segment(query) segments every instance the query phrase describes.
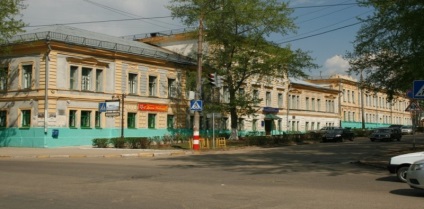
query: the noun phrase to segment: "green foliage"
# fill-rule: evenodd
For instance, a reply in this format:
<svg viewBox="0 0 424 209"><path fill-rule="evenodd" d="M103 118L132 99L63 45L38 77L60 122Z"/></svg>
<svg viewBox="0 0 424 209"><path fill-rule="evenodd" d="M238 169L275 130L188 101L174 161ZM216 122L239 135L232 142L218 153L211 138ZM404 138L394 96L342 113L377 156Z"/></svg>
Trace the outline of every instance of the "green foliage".
<svg viewBox="0 0 424 209"><path fill-rule="evenodd" d="M308 68L317 68L308 54L299 50L293 50L288 46L282 47L265 39L271 34L284 36L289 32L293 31L297 28L290 17L292 11L285 2L273 0L171 0L171 5L167 7L171 10L173 17L180 18L188 26L197 25L200 17L205 27L205 38L209 45L207 56L204 56L205 66L221 75L225 75L224 85L228 89L229 103L219 104L212 108L215 113L218 107L220 113L231 113L232 138L237 138L238 116L256 114L258 100L252 99L249 91L243 92L244 84L254 77L258 83L265 82L269 79L288 76L306 76L301 69Z"/></svg>
<svg viewBox="0 0 424 209"><path fill-rule="evenodd" d="M146 137L128 137L124 139L129 147L129 148L134 149L146 149L150 147L151 141Z"/></svg>
<svg viewBox="0 0 424 209"><path fill-rule="evenodd" d="M386 1L374 0L362 0L358 1L364 6L369 7L374 7L374 14L363 21L361 29L359 30L354 43L354 51L347 54L346 56L350 61L351 68L349 72L359 74L362 72L365 74L365 82L371 90L385 89L390 99L395 99L397 93L406 91L411 88L413 80L424 78L424 46L424 27L421 26L424 21L424 1L420 0Z"/></svg>
<svg viewBox="0 0 424 209"><path fill-rule="evenodd" d="M0 44L9 39L14 35L19 32L23 32L23 29L22 29L25 25L23 21L20 18L19 20L20 10L25 9L25 5L23 4L23 0L1 0L0 3Z"/></svg>
<svg viewBox="0 0 424 209"><path fill-rule="evenodd" d="M110 142L113 144L114 148L124 148L126 144L126 142L125 138L117 137L113 138L112 139L111 137Z"/></svg>
<svg viewBox="0 0 424 209"><path fill-rule="evenodd" d="M109 139L107 138L96 138L92 140L92 144L94 147L101 148L107 148L109 144Z"/></svg>

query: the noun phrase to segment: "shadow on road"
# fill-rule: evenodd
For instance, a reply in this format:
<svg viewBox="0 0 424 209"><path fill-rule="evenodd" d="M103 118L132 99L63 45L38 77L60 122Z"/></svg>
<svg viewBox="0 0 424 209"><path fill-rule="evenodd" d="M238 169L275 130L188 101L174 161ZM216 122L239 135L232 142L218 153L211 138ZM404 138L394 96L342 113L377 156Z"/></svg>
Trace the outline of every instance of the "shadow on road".
<svg viewBox="0 0 424 209"><path fill-rule="evenodd" d="M417 197L424 197L424 190L420 190L414 189L410 188L412 189L399 189L390 191L391 194L402 195L402 196Z"/></svg>

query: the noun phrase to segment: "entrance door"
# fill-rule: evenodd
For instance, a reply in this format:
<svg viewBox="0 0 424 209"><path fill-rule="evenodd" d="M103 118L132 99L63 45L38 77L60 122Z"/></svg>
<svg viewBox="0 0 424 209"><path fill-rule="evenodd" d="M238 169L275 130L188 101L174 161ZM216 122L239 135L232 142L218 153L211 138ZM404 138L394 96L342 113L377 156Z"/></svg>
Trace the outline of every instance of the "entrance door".
<svg viewBox="0 0 424 209"><path fill-rule="evenodd" d="M272 127L273 120L265 120L265 132L267 136L270 135L271 135Z"/></svg>

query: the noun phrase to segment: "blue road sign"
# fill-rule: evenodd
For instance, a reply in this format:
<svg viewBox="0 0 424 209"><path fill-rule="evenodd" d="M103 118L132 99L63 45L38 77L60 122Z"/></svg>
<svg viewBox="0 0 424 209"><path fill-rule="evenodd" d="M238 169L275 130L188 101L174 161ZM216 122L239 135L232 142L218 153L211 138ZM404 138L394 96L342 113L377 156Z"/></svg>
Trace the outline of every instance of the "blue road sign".
<svg viewBox="0 0 424 209"><path fill-rule="evenodd" d="M106 106L106 102L103 102L99 103L99 112L106 112L106 108L107 110Z"/></svg>
<svg viewBox="0 0 424 209"><path fill-rule="evenodd" d="M190 110L197 111L202 111L203 107L203 103L202 100L191 100L190 103Z"/></svg>
<svg viewBox="0 0 424 209"><path fill-rule="evenodd" d="M424 99L424 80L415 80L413 83L413 95L412 95L414 99Z"/></svg>

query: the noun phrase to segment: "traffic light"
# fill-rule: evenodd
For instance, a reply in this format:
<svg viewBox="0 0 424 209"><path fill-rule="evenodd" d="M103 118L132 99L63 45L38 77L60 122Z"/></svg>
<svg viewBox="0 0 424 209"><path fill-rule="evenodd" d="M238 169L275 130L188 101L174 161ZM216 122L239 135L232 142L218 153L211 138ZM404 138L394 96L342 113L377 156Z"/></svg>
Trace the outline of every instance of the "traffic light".
<svg viewBox="0 0 424 209"><path fill-rule="evenodd" d="M208 74L208 76L209 84L213 86L213 87L217 86L217 78L216 73L212 73Z"/></svg>

